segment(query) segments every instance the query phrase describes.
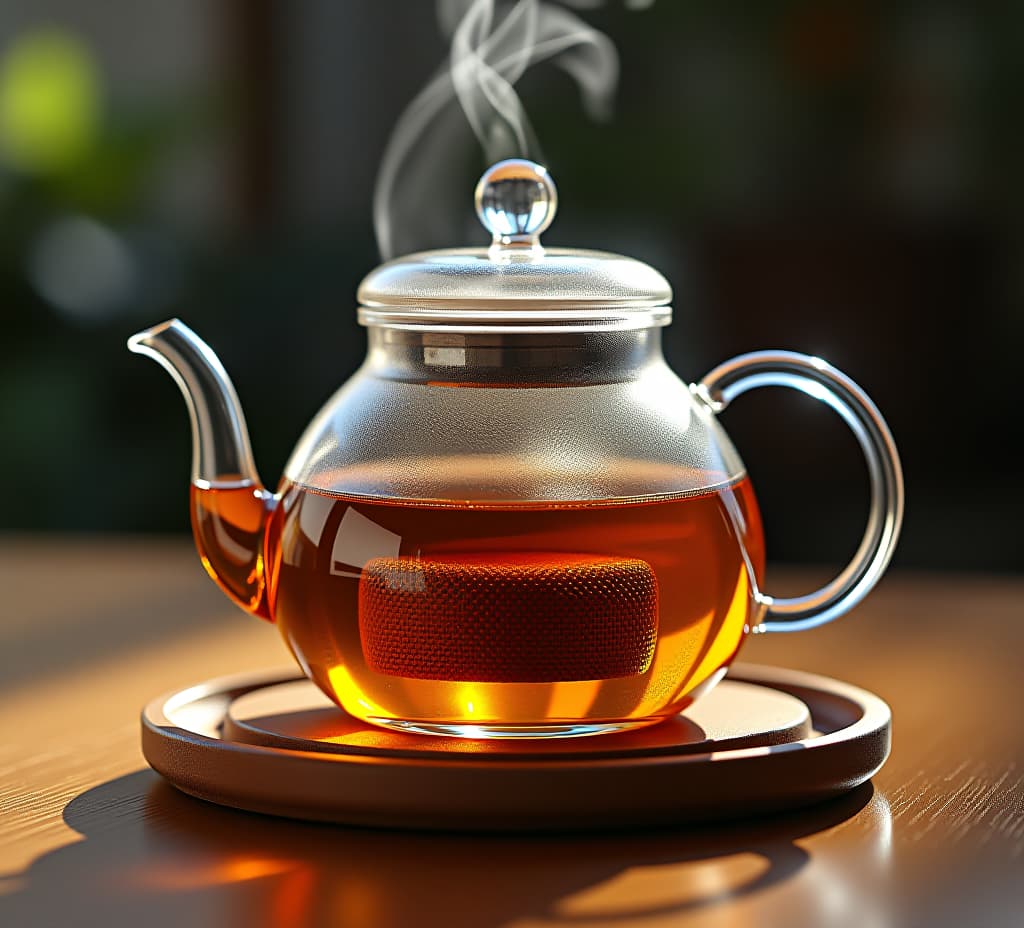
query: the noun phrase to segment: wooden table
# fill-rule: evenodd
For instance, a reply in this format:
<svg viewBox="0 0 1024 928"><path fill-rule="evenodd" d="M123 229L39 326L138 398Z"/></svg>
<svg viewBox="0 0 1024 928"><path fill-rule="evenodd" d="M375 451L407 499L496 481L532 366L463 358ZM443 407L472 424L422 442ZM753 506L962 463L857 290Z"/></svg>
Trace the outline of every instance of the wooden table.
<svg viewBox="0 0 1024 928"><path fill-rule="evenodd" d="M222 809L179 794L145 766L139 750L138 713L143 703L162 691L233 671L281 664L285 656L275 630L234 610L203 574L191 549L175 540L0 540L0 925L12 928L67 925L222 926L497 926L830 925L1024 926L1024 725L1021 721L1024 579L916 574L892 574L854 616L814 632L752 640L742 657L833 675L876 691L894 710L894 750L874 784L800 814L710 828L582 837L516 838L379 832L295 823ZM771 586L780 593L817 578L776 571Z"/></svg>

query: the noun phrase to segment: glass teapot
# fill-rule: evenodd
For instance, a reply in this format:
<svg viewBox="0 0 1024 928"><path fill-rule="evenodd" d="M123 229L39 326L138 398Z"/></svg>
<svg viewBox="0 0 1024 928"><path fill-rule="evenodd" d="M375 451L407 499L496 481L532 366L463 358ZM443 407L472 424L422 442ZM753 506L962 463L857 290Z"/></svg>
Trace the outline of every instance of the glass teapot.
<svg viewBox="0 0 1024 928"><path fill-rule="evenodd" d="M132 336L128 346L166 366L185 394L193 432L191 513L196 543L207 572L242 608L275 622L301 669L342 709L368 722L406 731L474 738L570 736L625 730L672 716L716 684L749 633L807 629L835 619L859 602L877 582L891 558L902 519L903 489L899 459L889 430L872 401L850 379L820 359L783 351L757 352L730 360L693 385L678 379L661 356L660 331L671 319L671 288L658 272L637 260L601 252L545 248L538 238L555 216L557 191L543 166L514 159L490 167L476 187L477 214L493 238L489 247L426 252L388 262L367 275L359 289L359 320L368 330L368 358L307 426L274 494L264 488L256 472L238 396L216 355L177 319ZM772 598L762 590L765 554L760 516L744 465L716 417L737 395L766 384L792 387L828 404L853 430L868 464L872 505L864 538L851 563L830 584L798 599Z"/></svg>

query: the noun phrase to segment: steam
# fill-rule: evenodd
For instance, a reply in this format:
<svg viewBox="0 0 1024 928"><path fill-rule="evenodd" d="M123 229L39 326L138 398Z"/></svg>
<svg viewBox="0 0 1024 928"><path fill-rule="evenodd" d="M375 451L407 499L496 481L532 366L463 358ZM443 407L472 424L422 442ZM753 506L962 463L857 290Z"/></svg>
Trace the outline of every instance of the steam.
<svg viewBox="0 0 1024 928"><path fill-rule="evenodd" d="M384 260L413 248L426 247L438 224L438 215L430 211L440 197L438 176L457 168L458 135L468 124L481 148L486 165L508 157L524 157L543 162L543 154L515 86L528 67L548 60L569 74L578 85L585 110L595 120L608 119L618 76L618 55L609 37L588 25L573 12L545 0L520 0L508 5L489 0L438 0L437 11L443 34L450 39L450 55L446 66L414 99L399 117L383 154L374 195L374 224L379 249ZM571 5L582 8L600 5L600 1L576 0Z"/></svg>

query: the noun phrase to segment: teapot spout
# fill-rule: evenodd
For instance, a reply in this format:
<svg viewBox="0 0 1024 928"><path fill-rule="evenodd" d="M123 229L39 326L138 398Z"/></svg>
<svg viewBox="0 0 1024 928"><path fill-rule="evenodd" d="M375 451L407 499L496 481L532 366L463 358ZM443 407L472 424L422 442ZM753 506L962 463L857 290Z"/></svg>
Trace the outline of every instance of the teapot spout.
<svg viewBox="0 0 1024 928"><path fill-rule="evenodd" d="M173 319L133 335L128 341L129 350L155 359L171 374L181 390L189 410L193 437L192 482L200 484L236 483L244 481L259 482L243 412L235 389L218 357L192 330L178 319Z"/></svg>
<svg viewBox="0 0 1024 928"><path fill-rule="evenodd" d="M221 588L243 608L265 618L270 618L266 598L264 542L266 526L277 499L263 488L254 464L248 432L238 396L225 369L212 349L181 321L174 319L133 335L128 341L129 350L153 358L170 373L183 393L189 412L193 439L191 519L194 535L204 567Z"/></svg>

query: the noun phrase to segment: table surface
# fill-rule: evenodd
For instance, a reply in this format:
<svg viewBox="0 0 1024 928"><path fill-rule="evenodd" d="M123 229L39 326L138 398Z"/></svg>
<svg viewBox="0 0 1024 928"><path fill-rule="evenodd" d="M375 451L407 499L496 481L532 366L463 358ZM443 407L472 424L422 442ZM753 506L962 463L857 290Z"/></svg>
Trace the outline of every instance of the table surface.
<svg viewBox="0 0 1024 928"><path fill-rule="evenodd" d="M844 925L1017 926L1024 924L1024 727L1020 719L1021 656L1024 651L1024 578L893 573L851 617L809 633L760 637L744 646L743 659L830 674L877 692L894 708L894 747L889 761L875 779L844 798L795 814L712 827L546 838L385 832L290 822L216 807L180 794L145 766L139 748L139 710L153 695L218 675L287 661L275 628L236 611L206 578L189 546L179 540L7 538L0 548L0 925L277 926L489 926ZM781 594L823 578L814 574L774 571L769 587Z"/></svg>

